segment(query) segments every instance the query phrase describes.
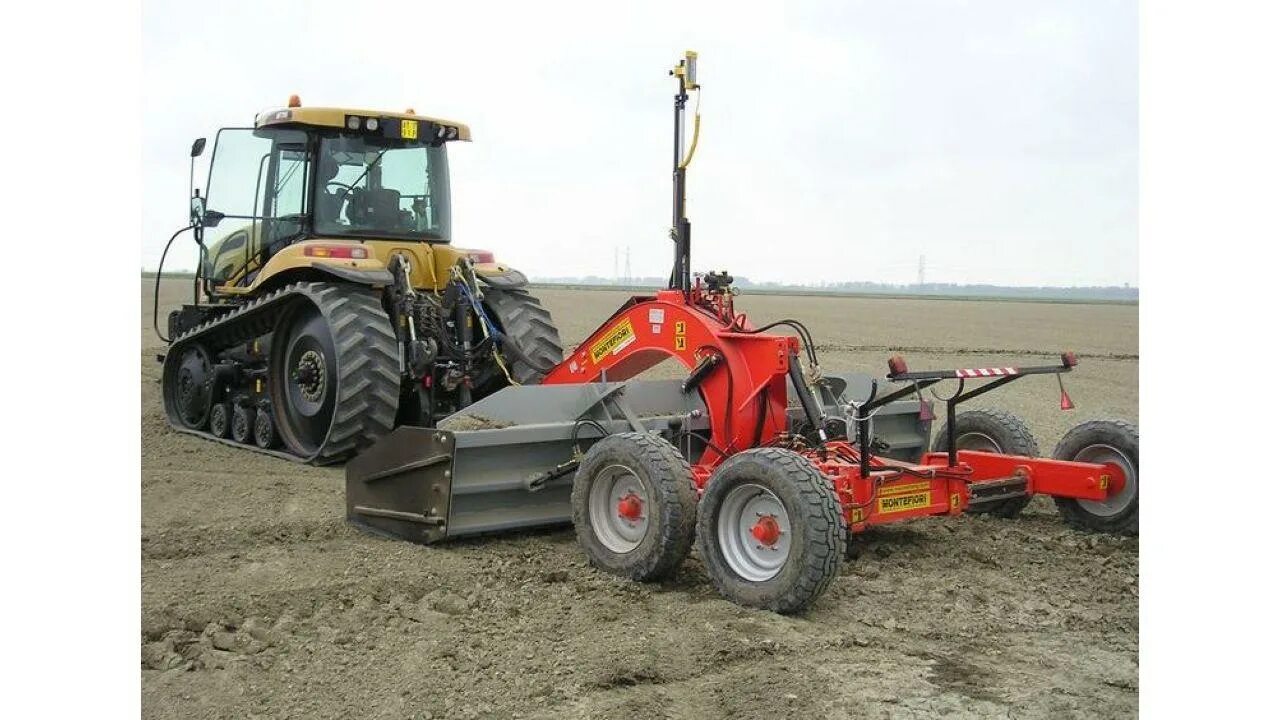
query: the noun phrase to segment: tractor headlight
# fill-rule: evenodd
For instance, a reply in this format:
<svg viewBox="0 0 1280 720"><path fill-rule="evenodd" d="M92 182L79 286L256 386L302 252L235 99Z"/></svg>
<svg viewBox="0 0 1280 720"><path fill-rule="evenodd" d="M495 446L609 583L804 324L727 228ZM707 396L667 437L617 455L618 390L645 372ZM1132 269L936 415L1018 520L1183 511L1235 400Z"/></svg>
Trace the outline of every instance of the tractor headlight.
<svg viewBox="0 0 1280 720"><path fill-rule="evenodd" d="M358 130L360 123L360 118L356 116L348 116L346 123L346 127L350 130Z"/></svg>
<svg viewBox="0 0 1280 720"><path fill-rule="evenodd" d="M446 133L446 139L456 139L458 135L458 129L455 127L448 127Z"/></svg>
<svg viewBox="0 0 1280 720"><path fill-rule="evenodd" d="M368 118L365 123L366 130L371 131L376 131L379 124L377 118Z"/></svg>

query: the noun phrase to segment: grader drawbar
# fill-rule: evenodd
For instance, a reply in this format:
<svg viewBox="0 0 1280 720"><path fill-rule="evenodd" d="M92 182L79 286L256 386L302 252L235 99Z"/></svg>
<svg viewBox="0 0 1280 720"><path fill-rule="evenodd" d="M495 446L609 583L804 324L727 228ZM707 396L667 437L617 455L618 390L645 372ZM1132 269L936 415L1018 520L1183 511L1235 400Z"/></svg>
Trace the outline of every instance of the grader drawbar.
<svg viewBox="0 0 1280 720"><path fill-rule="evenodd" d="M347 465L347 516L352 523L376 533L424 544L479 533L571 523L591 565L641 582L671 575L696 545L714 586L735 603L787 613L808 608L832 581L856 534L876 525L975 511L1012 518L1037 494L1053 497L1068 524L1083 530L1137 533L1137 430L1122 421L1087 421L1067 433L1050 458L1042 457L1029 430L1015 415L991 410L958 411L961 403L1029 375L1069 373L1077 358L1065 352L1056 364L913 371L896 355L882 378L856 373L822 374L814 340L802 322L789 318L756 326L734 308L735 291L729 273L690 273L690 225L684 211L685 172L697 143L698 118L689 152L684 151L684 110L691 91L698 91L693 52L676 67L673 231L675 260L668 289L631 298L536 385L507 387L463 409L434 428L401 427L381 439ZM924 396L942 382L955 383L952 394L936 397L945 407L945 425L929 448L935 403ZM683 380L643 380L636 377L669 358L686 368ZM1062 388L1062 409L1073 406Z"/></svg>

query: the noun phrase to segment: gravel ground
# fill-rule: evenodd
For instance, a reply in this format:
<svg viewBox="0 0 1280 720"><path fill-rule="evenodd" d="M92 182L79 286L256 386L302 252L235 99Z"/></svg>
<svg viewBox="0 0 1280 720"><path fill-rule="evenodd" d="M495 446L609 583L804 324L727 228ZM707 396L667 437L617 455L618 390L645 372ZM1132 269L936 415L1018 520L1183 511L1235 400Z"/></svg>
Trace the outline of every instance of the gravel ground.
<svg viewBox="0 0 1280 720"><path fill-rule="evenodd" d="M717 597L695 553L669 582L641 586L588 569L569 528L422 547L363 535L345 524L341 469L307 467L171 432L163 419L155 354L162 347L151 332L151 284L145 280L142 325L142 635L140 645L144 718L587 718L620 716L666 718L965 718L1128 718L1138 714L1138 539L1081 534L1064 528L1051 503L1039 499L1016 521L972 517L914 522L868 532L825 596L803 617L743 609ZM1066 379L1079 410L1062 414L1052 378L1029 378L983 398L983 404L1011 409L1028 420L1045 454L1068 427L1093 416L1137 419L1137 306L745 296L739 302L758 321L792 316L807 323L821 344L824 367L881 372L888 354L903 351L913 368L968 366L1013 354L1030 364L1038 351L1072 348L1082 355L1081 367ZM605 291L540 290L570 343L580 341L625 296ZM162 307L180 302L189 285L165 283Z"/></svg>

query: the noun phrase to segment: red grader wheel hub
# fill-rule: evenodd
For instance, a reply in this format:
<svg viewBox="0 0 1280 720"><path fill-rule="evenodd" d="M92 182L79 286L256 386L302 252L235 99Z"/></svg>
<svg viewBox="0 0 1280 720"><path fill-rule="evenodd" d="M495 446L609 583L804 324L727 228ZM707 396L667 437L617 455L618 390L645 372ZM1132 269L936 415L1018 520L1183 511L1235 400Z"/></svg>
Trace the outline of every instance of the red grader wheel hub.
<svg viewBox="0 0 1280 720"><path fill-rule="evenodd" d="M642 500L634 493L630 493L620 499L617 505L617 510L619 517L632 522L639 520L642 516L643 506Z"/></svg>
<svg viewBox="0 0 1280 720"><path fill-rule="evenodd" d="M781 535L781 529L773 515L765 515L760 518L750 530L752 536L759 542L767 546L771 546L777 543Z"/></svg>

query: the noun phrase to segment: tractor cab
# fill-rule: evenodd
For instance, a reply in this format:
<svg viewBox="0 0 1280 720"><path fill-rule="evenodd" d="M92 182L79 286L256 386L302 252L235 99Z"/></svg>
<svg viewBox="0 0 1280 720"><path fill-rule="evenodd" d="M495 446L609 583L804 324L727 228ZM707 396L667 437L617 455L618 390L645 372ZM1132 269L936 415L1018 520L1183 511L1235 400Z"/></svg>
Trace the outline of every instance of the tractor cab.
<svg viewBox="0 0 1280 720"><path fill-rule="evenodd" d="M400 113L302 106L294 95L288 107L259 113L252 128L224 128L218 132L214 145L205 197L194 204L193 213L205 233L202 274L213 288L234 292L251 284L269 258L292 244L315 238L364 242L372 241L448 243L450 238L449 181L445 142L471 139L466 125L415 115L412 110Z"/></svg>

